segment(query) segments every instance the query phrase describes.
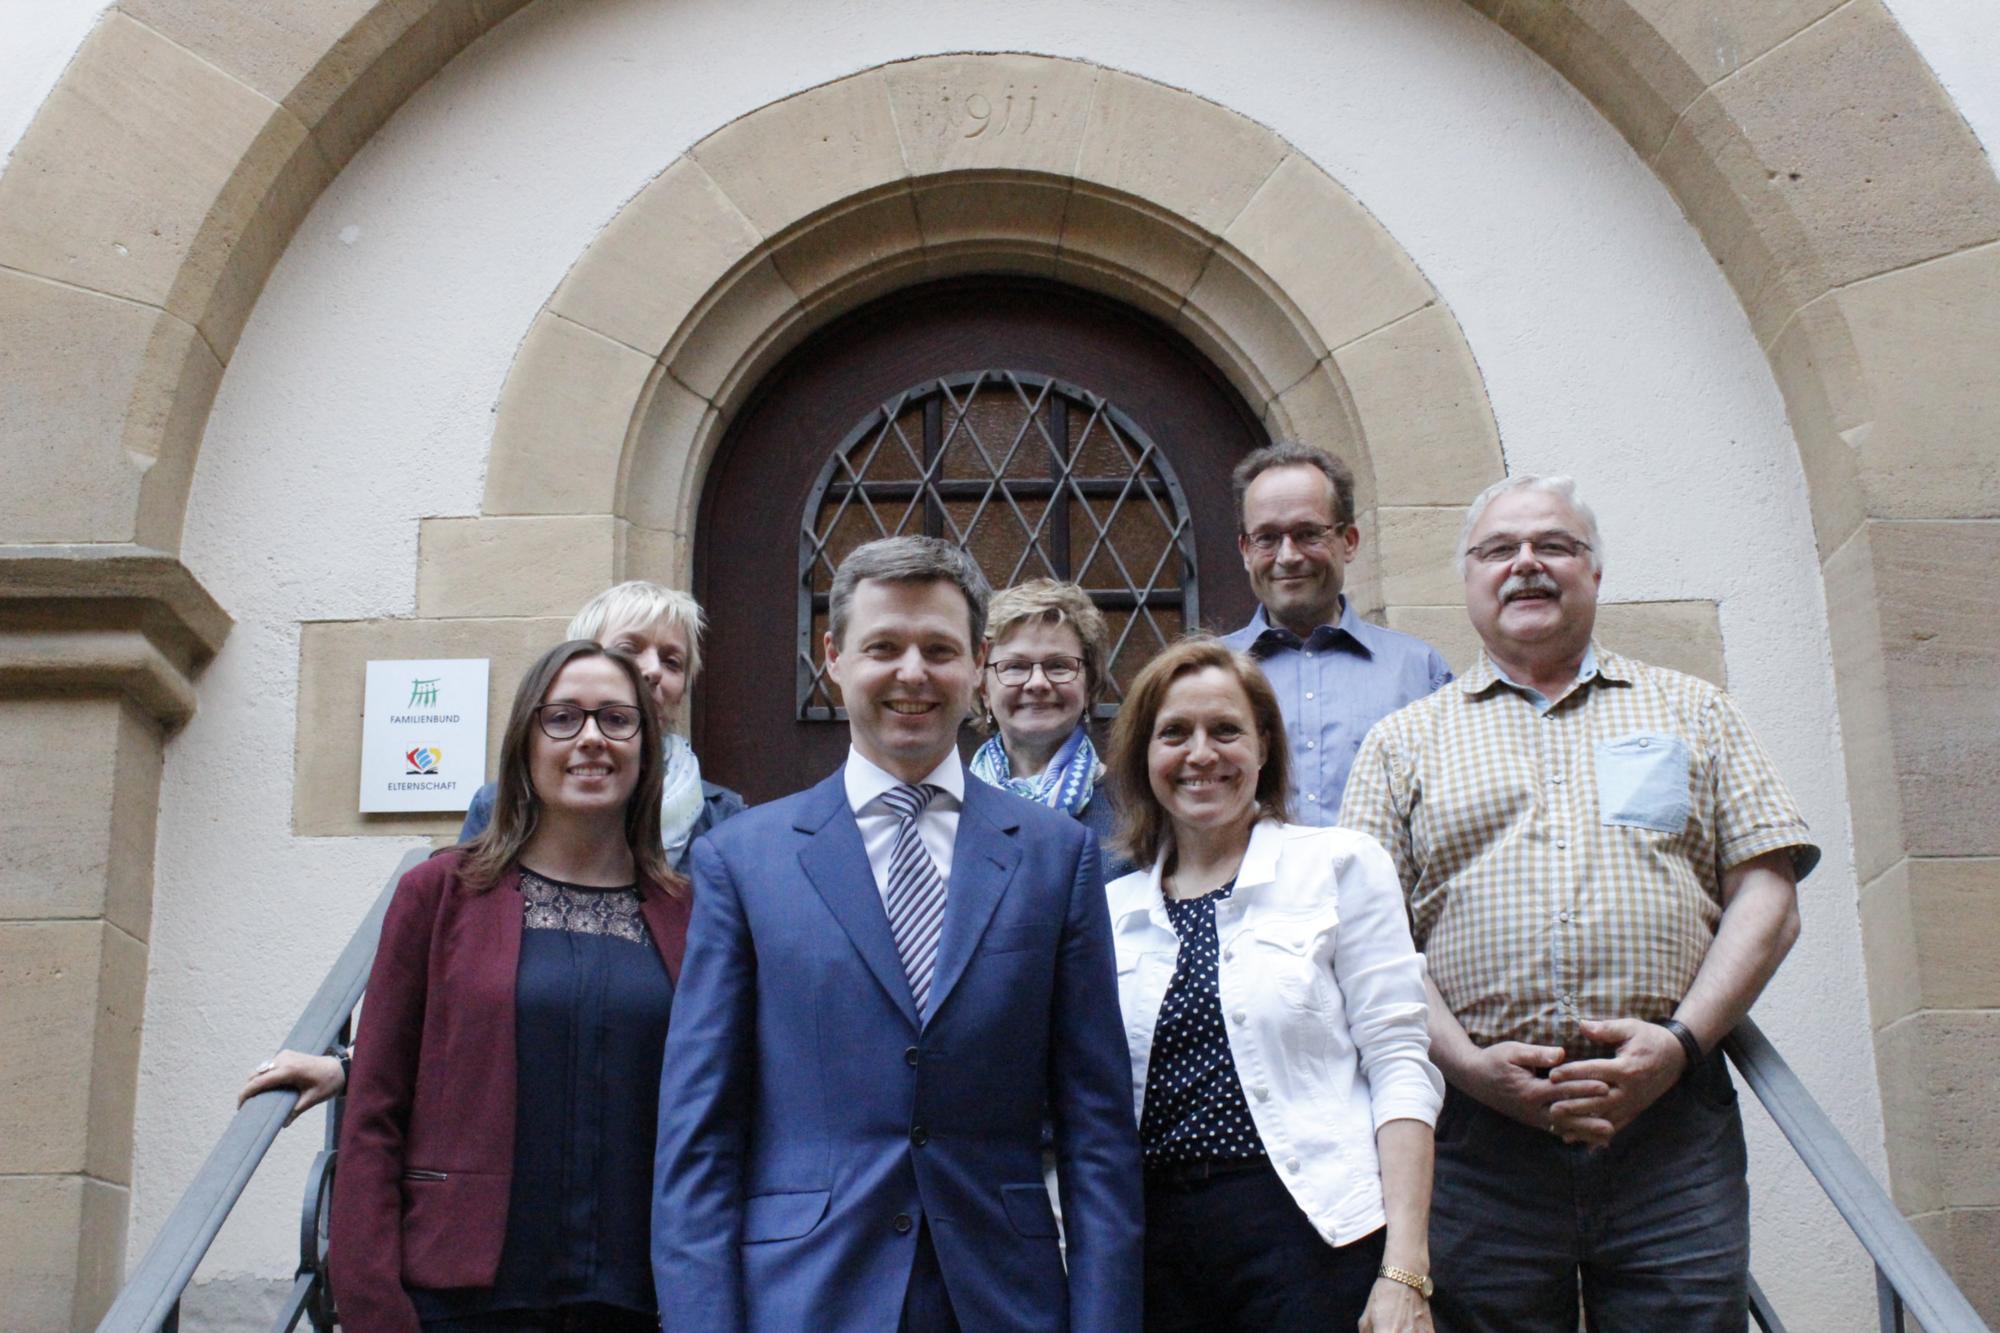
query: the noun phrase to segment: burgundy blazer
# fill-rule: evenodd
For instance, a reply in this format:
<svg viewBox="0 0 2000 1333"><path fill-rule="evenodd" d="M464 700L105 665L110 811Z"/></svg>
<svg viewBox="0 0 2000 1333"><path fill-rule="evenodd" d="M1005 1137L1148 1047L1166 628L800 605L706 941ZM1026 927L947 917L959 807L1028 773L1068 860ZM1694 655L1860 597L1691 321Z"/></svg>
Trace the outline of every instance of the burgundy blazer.
<svg viewBox="0 0 2000 1333"><path fill-rule="evenodd" d="M461 852L441 853L410 871L399 883L384 920L356 1043L332 1201L329 1274L344 1327L359 1333L420 1328L405 1288L490 1287L496 1277L503 1245L513 1165L516 1097L515 992L524 914L514 869L483 895L464 888L456 877ZM690 904L650 882L641 885L641 911L670 976L678 984Z"/></svg>

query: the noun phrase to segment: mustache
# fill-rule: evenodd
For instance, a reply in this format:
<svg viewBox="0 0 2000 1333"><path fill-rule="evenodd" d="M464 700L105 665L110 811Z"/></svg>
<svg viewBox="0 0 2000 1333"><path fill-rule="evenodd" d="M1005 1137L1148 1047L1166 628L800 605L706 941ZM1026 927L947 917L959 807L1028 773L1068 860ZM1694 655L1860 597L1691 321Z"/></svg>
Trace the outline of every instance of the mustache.
<svg viewBox="0 0 2000 1333"><path fill-rule="evenodd" d="M1499 599L1503 604L1525 593L1539 593L1559 597L1559 587L1552 577L1541 571L1532 571L1509 576L1499 590Z"/></svg>

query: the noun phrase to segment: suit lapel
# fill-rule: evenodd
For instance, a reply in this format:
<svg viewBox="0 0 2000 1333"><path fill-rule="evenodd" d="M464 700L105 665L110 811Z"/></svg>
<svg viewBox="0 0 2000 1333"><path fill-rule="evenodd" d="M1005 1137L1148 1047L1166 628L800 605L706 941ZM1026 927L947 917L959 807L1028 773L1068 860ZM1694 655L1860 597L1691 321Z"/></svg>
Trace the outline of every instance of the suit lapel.
<svg viewBox="0 0 2000 1333"><path fill-rule="evenodd" d="M798 856L801 867L882 988L914 1028L920 1024L908 982L855 818L848 804L840 770L813 790L794 822L794 829L809 836Z"/></svg>
<svg viewBox="0 0 2000 1333"><path fill-rule="evenodd" d="M931 1014L937 1014L964 972L979 941L1010 884L1021 855L1013 834L1020 826L1009 807L1020 799L993 787L968 773L965 779L965 795L954 845L943 926L931 995Z"/></svg>

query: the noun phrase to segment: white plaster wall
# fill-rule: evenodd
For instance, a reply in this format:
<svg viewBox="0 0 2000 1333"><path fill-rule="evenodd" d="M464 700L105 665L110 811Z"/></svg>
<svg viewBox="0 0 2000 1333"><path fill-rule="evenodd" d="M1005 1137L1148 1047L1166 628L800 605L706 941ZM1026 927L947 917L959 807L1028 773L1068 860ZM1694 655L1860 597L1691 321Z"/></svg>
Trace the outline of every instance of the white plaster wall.
<svg viewBox="0 0 2000 1333"><path fill-rule="evenodd" d="M2000 139L2000 28L1991 0L1884 0L1989 152ZM0 167L4 163L57 79L111 0L0 0L0 32L7 39L0 46ZM1127 0L1117 8L1128 13L1144 9L1143 0Z"/></svg>
<svg viewBox="0 0 2000 1333"><path fill-rule="evenodd" d="M2000 144L2000 11L1991 0L1884 0L1887 7L1917 47L1981 141L1990 159Z"/></svg>
<svg viewBox="0 0 2000 1333"><path fill-rule="evenodd" d="M187 560L240 623L201 685L202 711L169 749L160 825L153 960L140 1087L133 1248L142 1249L228 1117L233 1087L289 1023L407 840L294 839L288 825L299 621L409 613L419 516L476 513L495 399L526 324L593 233L663 164L714 127L771 99L881 61L947 49L1023 49L1093 59L1189 88L1271 124L1351 188L1406 246L1462 322L1487 379L1512 468L1577 472L1600 509L1612 541L1608 596L1719 598L1733 683L1828 845L1827 862L1805 888L1806 936L1760 1012L1840 1125L1879 1169L1880 1129L1871 1062L1822 605L1798 465L1777 394L1739 308L1669 196L1569 85L1453 0L1374 0L1338 6L1018 2L984 9L920 4L544 2L457 60L393 119L315 207L259 303L224 382L200 460L187 532ZM1862 1327L1869 1289L1857 1252L1763 1125L1755 1125L1759 1270L1795 1327ZM12 0L0 13L0 147L11 147L102 6L93 0ZM297 1193L317 1127L288 1133L203 1275L273 1277L290 1272ZM1981 0L1897 0L1893 5L1990 144L1999 129Z"/></svg>
<svg viewBox="0 0 2000 1333"><path fill-rule="evenodd" d="M0 0L0 169L4 166L14 147L103 10L108 7L108 0Z"/></svg>

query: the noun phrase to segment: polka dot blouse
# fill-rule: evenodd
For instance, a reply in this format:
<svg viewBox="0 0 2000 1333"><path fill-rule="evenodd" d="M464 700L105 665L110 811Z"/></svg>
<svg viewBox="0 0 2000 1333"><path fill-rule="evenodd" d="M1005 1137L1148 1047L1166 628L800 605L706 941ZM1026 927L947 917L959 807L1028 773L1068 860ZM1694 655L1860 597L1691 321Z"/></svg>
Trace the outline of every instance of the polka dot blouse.
<svg viewBox="0 0 2000 1333"><path fill-rule="evenodd" d="M1233 892L1234 881L1200 898L1166 902L1167 914L1180 942L1176 970L1165 995L1155 1031L1140 1131L1145 1161L1152 1163L1263 1157L1265 1150L1247 1105L1229 1047L1219 994L1216 906Z"/></svg>

